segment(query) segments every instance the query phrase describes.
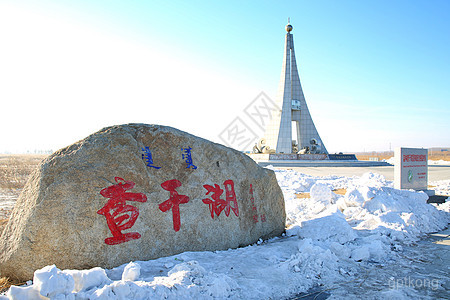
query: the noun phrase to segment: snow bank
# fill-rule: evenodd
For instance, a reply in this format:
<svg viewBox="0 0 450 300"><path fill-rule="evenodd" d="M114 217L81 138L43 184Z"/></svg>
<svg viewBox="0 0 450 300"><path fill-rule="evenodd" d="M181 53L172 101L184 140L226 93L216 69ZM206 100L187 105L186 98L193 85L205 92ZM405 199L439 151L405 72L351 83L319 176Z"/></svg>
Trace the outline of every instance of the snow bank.
<svg viewBox="0 0 450 300"><path fill-rule="evenodd" d="M449 161L439 160L438 161L428 160L428 165L450 165L450 162Z"/></svg>
<svg viewBox="0 0 450 300"><path fill-rule="evenodd" d="M450 188L449 190L450 183L450 179L448 180L442 180L430 182L429 185L432 186L432 189L435 190L436 195L440 195L445 196L445 195L450 196Z"/></svg>
<svg viewBox="0 0 450 300"><path fill-rule="evenodd" d="M174 299L206 299L215 298L222 299L231 296L233 289L237 289L237 285L234 280L223 274L217 275L207 271L195 261L190 261L175 265L166 276L155 277L151 282L139 280L141 267L138 263L132 262L125 266L121 280L112 281L106 275L105 270L98 268L87 270L60 270L54 266L48 266L36 271L32 285L25 287L11 287L6 296L10 299L115 299L159 299L163 298Z"/></svg>
<svg viewBox="0 0 450 300"><path fill-rule="evenodd" d="M1 299L147 299L151 298L178 299L255 299L292 297L297 294L318 286L328 287L357 279L360 274L385 263L395 263L396 259L401 259L402 247L418 240L425 234L445 228L450 221L449 202L434 206L426 203L427 197L424 193L392 189L392 183L377 174L367 173L360 177L342 177L338 176L314 177L292 171L274 170L285 197L287 218L287 230L285 236L235 250L208 252L188 252L173 256L148 261L132 262L110 270L95 268L88 270L60 270L54 266L48 266L35 272L34 280L26 286L12 287ZM387 295L407 298L408 292L387 289L378 291L380 299ZM450 181L443 181L438 183L441 191L450 192ZM331 191L342 187L347 190L346 195L337 195ZM295 194L301 192L310 192L310 198L297 198Z"/></svg>

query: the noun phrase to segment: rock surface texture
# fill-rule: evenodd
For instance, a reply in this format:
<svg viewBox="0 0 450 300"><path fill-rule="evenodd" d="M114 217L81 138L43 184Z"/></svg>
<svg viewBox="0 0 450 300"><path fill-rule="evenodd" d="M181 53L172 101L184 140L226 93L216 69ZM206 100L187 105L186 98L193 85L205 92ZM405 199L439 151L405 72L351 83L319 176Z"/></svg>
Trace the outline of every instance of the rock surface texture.
<svg viewBox="0 0 450 300"><path fill-rule="evenodd" d="M283 196L273 171L260 167L245 154L170 127L140 124L130 124L105 128L74 144L56 152L43 161L39 167L31 176L16 204L11 217L0 239L0 274L14 279L25 280L31 279L35 270L54 263L59 269L81 269L95 267L111 268L131 261L152 259L172 255L186 251L221 250L248 245L256 242L260 238L268 238L281 235L285 228L285 212Z"/></svg>

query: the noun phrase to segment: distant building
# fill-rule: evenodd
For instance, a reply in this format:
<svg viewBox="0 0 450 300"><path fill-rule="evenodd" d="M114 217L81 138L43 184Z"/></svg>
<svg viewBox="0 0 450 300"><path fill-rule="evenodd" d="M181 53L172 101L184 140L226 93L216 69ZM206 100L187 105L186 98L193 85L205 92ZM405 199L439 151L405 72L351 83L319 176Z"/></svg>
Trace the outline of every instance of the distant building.
<svg viewBox="0 0 450 300"><path fill-rule="evenodd" d="M309 112L302 89L298 73L295 56L292 31L293 27L288 23L286 27L285 49L278 95L276 99L276 104L282 109L274 114L265 131L265 144L272 152L281 153L328 154L324 144L320 137ZM292 139L293 131L293 122L295 127L296 139Z"/></svg>
<svg viewBox="0 0 450 300"><path fill-rule="evenodd" d="M436 147L431 147L433 148L429 148L430 153L432 154L433 153L442 152L446 153L444 152L449 152L450 150L450 148Z"/></svg>

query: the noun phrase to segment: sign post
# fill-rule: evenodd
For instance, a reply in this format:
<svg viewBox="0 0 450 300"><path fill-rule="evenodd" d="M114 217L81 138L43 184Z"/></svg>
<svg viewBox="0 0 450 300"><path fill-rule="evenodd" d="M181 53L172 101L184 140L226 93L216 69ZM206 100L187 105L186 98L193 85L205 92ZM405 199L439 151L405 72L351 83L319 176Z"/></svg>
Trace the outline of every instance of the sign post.
<svg viewBox="0 0 450 300"><path fill-rule="evenodd" d="M394 172L394 187L397 189L412 189L418 191L423 191L429 195L429 196L434 195L434 191L428 189L428 150L419 148L396 148L394 154L395 159Z"/></svg>

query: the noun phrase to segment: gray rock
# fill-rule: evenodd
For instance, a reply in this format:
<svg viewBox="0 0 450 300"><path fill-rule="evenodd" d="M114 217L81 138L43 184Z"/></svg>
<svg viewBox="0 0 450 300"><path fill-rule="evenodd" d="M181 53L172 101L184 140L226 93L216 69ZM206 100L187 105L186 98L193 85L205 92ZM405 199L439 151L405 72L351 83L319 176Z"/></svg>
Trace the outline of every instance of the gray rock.
<svg viewBox="0 0 450 300"><path fill-rule="evenodd" d="M173 128L155 125L130 124L105 128L74 144L56 152L47 158L31 176L17 202L10 219L0 239L0 275L22 280L32 279L34 270L54 263L59 269L81 269L95 267L111 268L131 261L152 259L188 251L209 251L240 247L254 243L260 238L268 238L281 235L285 228L285 213L283 196L273 171L261 168L245 154Z"/></svg>

